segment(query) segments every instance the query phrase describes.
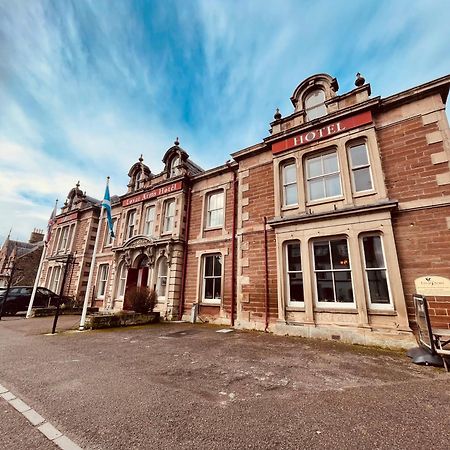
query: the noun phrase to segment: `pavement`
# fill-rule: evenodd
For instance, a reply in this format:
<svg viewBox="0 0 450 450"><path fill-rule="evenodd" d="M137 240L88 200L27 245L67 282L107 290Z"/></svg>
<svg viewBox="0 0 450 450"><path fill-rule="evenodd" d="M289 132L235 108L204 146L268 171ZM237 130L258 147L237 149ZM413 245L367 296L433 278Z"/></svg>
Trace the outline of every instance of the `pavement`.
<svg viewBox="0 0 450 450"><path fill-rule="evenodd" d="M413 365L404 353L324 341L275 336L258 332L233 331L229 333L218 333L218 327L180 323L164 323L148 326L77 332L79 316L60 316L57 335L50 335L52 317L27 319L10 317L0 320L0 384L40 415L64 436L67 448L100 449L349 449L448 449L450 438L450 376L441 369ZM48 439L6 400L0 397L0 449L52 449L65 447Z"/></svg>

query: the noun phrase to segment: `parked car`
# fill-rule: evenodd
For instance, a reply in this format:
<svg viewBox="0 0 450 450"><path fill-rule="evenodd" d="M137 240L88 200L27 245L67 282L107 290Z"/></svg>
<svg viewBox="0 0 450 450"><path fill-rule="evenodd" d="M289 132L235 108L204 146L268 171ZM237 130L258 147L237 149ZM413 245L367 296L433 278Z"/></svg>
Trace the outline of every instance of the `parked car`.
<svg viewBox="0 0 450 450"><path fill-rule="evenodd" d="M6 302L3 310L3 314L15 314L19 311L27 311L33 288L32 286L16 286L11 288L10 288ZM38 287L37 289L35 298L33 303L33 307L40 308L52 306L57 306L58 295L45 287ZM5 299L6 290L2 290L0 293L0 307L1 309Z"/></svg>

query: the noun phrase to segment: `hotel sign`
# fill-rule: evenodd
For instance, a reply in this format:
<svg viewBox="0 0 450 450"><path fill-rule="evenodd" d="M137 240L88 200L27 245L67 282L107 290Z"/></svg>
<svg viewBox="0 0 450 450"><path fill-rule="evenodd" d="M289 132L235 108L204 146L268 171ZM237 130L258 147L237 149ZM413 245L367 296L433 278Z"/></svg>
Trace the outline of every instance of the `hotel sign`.
<svg viewBox="0 0 450 450"><path fill-rule="evenodd" d="M316 141L327 138L352 129L362 125L368 124L372 122L372 115L370 111L366 112L349 117L336 122L331 123L323 127L310 130L279 141L272 144L272 153L275 154L297 147L309 144Z"/></svg>
<svg viewBox="0 0 450 450"><path fill-rule="evenodd" d="M178 191L182 189L182 182L180 181L175 183L154 189L148 192L142 193L137 195L133 197L127 198L122 201L122 206L129 206L133 204L139 203L145 200L153 199L162 195Z"/></svg>
<svg viewBox="0 0 450 450"><path fill-rule="evenodd" d="M417 293L426 296L450 296L450 280L446 278L438 276L426 276L415 279L415 287Z"/></svg>
<svg viewBox="0 0 450 450"><path fill-rule="evenodd" d="M56 223L57 225L65 223L70 221L75 220L78 218L78 212L76 212L66 216L58 218L56 221Z"/></svg>

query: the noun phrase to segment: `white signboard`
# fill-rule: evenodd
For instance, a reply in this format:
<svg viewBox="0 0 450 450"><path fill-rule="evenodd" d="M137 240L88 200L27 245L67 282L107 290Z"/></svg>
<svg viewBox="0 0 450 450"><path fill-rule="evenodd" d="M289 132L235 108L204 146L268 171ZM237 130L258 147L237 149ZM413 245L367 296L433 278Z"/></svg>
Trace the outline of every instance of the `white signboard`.
<svg viewBox="0 0 450 450"><path fill-rule="evenodd" d="M450 296L450 280L446 278L438 276L426 276L415 279L415 283L416 293L426 296Z"/></svg>

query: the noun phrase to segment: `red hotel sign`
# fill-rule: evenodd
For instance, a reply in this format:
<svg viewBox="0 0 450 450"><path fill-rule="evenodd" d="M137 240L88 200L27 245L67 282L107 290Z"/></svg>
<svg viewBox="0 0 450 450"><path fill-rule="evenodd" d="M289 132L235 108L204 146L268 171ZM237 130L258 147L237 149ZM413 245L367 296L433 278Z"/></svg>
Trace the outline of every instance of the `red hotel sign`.
<svg viewBox="0 0 450 450"><path fill-rule="evenodd" d="M372 115L370 111L368 111L330 124L321 128L315 129L299 134L293 136L283 140L276 142L272 144L272 153L276 154L298 146L306 145L312 142L320 140L343 132L372 122Z"/></svg>
<svg viewBox="0 0 450 450"><path fill-rule="evenodd" d="M182 182L180 181L175 183L161 187L145 193L142 193L133 197L122 200L122 206L127 206L138 203L142 201L155 198L161 195L167 194L173 192L178 191L182 189Z"/></svg>
<svg viewBox="0 0 450 450"><path fill-rule="evenodd" d="M78 218L78 212L76 212L69 215L62 217L61 217L56 220L56 224L60 224L65 223Z"/></svg>

